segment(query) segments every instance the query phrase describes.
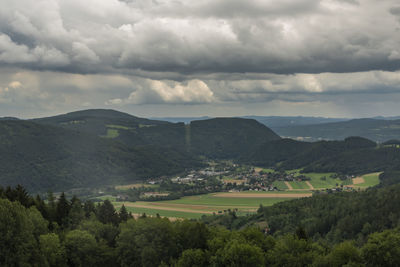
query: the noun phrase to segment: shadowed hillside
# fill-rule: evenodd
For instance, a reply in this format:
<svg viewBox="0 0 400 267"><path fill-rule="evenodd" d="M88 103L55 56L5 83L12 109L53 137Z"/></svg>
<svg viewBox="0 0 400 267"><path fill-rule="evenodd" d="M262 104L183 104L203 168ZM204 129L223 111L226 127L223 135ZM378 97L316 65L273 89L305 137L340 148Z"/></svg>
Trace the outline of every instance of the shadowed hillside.
<svg viewBox="0 0 400 267"><path fill-rule="evenodd" d="M112 110L85 110L52 117L33 120L36 122L60 126L65 128L77 130L120 141L130 146L153 145L189 151L196 154L214 158L237 158L242 154L252 150L267 141L276 140L281 138L267 127L253 119L231 118L222 118L194 121L187 125L183 123L172 123L160 121L144 119L132 116L128 114Z"/></svg>
<svg viewBox="0 0 400 267"><path fill-rule="evenodd" d="M27 121L0 121L0 185L14 185L19 183L33 191L60 190L89 186L98 186L138 180L157 176L177 173L182 171L186 168L199 166L200 162L194 157L183 151L175 150L153 146L130 147L116 141L89 134L47 125L43 125Z"/></svg>

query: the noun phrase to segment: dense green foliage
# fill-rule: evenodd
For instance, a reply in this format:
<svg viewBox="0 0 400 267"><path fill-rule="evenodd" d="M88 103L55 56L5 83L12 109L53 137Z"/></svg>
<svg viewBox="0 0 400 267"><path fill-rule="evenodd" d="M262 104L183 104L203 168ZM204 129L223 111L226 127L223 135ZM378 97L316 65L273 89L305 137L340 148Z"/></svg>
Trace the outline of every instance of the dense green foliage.
<svg viewBox="0 0 400 267"><path fill-rule="evenodd" d="M229 230L219 227L212 227L200 222L186 220L173 222L165 218L156 217L151 218L144 215L136 220L121 209L119 213L106 201L96 206L91 202L81 203L76 197L69 200L62 194L56 202L50 193L47 205L38 197L34 199L26 194L23 187L0 189L0 266L7 266L129 266L177 266L182 267L203 266L397 266L400 259L400 230L393 229L372 233L373 228L369 229L363 240L339 242L333 246L321 239L316 243L301 226L290 233L274 236L264 233L257 227L250 227L240 230ZM61 220L56 219L61 208L66 208L68 212L63 213Z"/></svg>
<svg viewBox="0 0 400 267"><path fill-rule="evenodd" d="M146 119L133 116L126 113L120 112L114 110L96 109L89 110L78 111L56 116L37 119L32 120L38 123L64 127L64 128L82 131L96 135L106 135L107 131L107 125L116 125L121 127L119 128L132 129L138 128L141 126L148 126L168 124L167 122Z"/></svg>
<svg viewBox="0 0 400 267"><path fill-rule="evenodd" d="M400 120L363 119L355 119L355 120L307 125L302 125L278 127L273 128L275 131L282 136L291 137L307 137L313 140L327 139L330 140L342 140L349 136L359 136L373 140L377 142L384 142L391 139L400 139Z"/></svg>
<svg viewBox="0 0 400 267"><path fill-rule="evenodd" d="M303 152L311 148L312 143L305 142L301 142L290 139L283 139L264 143L253 151L249 152L248 154L244 154L240 160L246 162L253 164L257 166L263 166L268 167L273 166L279 162L283 162L290 159Z"/></svg>
<svg viewBox="0 0 400 267"><path fill-rule="evenodd" d="M379 146L370 140L359 137L350 137L342 141L321 141L312 143L296 141L289 139L283 139L276 141L265 143L252 153L243 156L241 160L256 165L268 167L274 166L279 170L289 170L302 168L304 172L333 172L345 174L362 174L380 171L391 170L400 170L400 149L394 146L383 145Z"/></svg>
<svg viewBox="0 0 400 267"><path fill-rule="evenodd" d="M178 173L183 171L187 168L194 168L202 165L198 159L185 151L182 151L154 146L129 147L117 141L103 138L89 134L47 125L43 125L27 121L15 120L13 121L0 121L0 185L11 185L22 184L31 191L64 190L72 188L132 182L139 179Z"/></svg>
<svg viewBox="0 0 400 267"><path fill-rule="evenodd" d="M281 138L265 126L252 119L230 118L222 118L194 121L187 125L183 123L170 123L139 118L123 113L111 110L85 110L52 117L34 120L40 123L49 124L66 128L73 129L101 136L107 136L107 131L112 130L112 132L109 136L130 146L153 145L189 151L198 155L203 155L212 158L236 158L245 152L250 151L259 145L267 141L280 139Z"/></svg>
<svg viewBox="0 0 400 267"><path fill-rule="evenodd" d="M270 129L254 120L243 119L239 118L219 118L210 120L194 121L190 124L190 151L213 158L226 158L230 159L239 157L243 154L253 150L265 142L280 139L280 137L270 130Z"/></svg>

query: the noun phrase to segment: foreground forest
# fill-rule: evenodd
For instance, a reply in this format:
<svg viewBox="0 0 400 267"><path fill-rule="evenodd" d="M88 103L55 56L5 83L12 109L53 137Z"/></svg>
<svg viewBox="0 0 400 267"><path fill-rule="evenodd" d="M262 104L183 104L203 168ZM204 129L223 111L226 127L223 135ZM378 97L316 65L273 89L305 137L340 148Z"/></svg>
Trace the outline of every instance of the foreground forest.
<svg viewBox="0 0 400 267"><path fill-rule="evenodd" d="M135 219L123 207L117 212L108 200L95 204L89 201L83 203L75 197L69 200L63 193L56 199L50 193L46 203L38 196L34 198L28 195L23 187L0 189L0 266L97 266L101 264L105 266L345 266L396 266L400 260L400 233L399 224L400 218L394 206L399 205L400 185L385 186L382 182L382 188L371 189L364 193L354 194L355 202L348 198L343 201L343 195L334 195L330 197L314 197L286 202L267 208L260 208L259 213L269 223L261 223L230 230L223 226L222 222L215 224L216 219L222 220L228 216L214 216L214 224L187 220L172 222L166 218L141 216ZM356 230L363 234L361 239L349 223L354 219L361 218L359 213L369 213L363 227ZM367 209L373 195L377 196L375 208ZM339 239L330 239L328 229L340 234ZM324 217L329 210L330 214L325 220L313 221L312 217ZM336 205L348 201L351 209L345 209L344 204ZM339 228L335 221L342 221L339 226L350 230ZM397 178L392 178L390 183L397 182ZM229 216L237 219L233 211ZM274 222L274 216L281 219ZM389 196L393 200L387 202ZM298 216L300 220L292 220Z"/></svg>

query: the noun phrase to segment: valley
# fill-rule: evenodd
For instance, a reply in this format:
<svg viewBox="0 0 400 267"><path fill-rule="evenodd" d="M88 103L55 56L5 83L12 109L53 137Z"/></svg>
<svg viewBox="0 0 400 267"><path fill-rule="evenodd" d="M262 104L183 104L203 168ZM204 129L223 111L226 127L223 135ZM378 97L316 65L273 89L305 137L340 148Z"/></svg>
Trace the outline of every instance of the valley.
<svg viewBox="0 0 400 267"><path fill-rule="evenodd" d="M222 165L226 171L217 172L206 169L197 172L192 171L189 177L183 178L170 178L176 185L201 186L206 187L206 179L213 179L219 182L219 187L212 193L187 196L183 194L177 196L178 188L174 191L167 191L153 180L149 183L116 186L114 194L98 197L103 200L110 199L117 210L123 205L132 213L139 216L145 214L149 216L159 215L163 217L196 219L204 216L228 214L234 212L237 216L255 214L260 205L269 206L284 201L306 197L310 197L314 194L330 194L348 191L363 190L378 185L380 172L357 176L351 176L339 177L334 173L313 173L301 174L299 170L293 170L282 173L273 170L256 167L232 165L225 161ZM131 189L135 191L140 188L144 190L135 201L128 201ZM176 200L164 200L169 196L175 195Z"/></svg>
<svg viewBox="0 0 400 267"><path fill-rule="evenodd" d="M280 137L270 129L255 120L239 118L220 118L195 121L186 124L149 120L110 110L86 110L52 117L30 120L0 120L0 209L1 229L14 232L18 239L4 235L7 242L20 246L34 244L30 249L18 248L17 251L32 251L45 259L52 258L48 251L58 251L61 264L74 258L77 262L86 257L89 267L94 260L107 266L122 266L127 256L142 257L147 253L153 258L164 253L165 248L176 248L177 253L169 252L157 260L157 266L165 261L171 266L186 253L200 253L199 259L212 262L230 244L244 244L243 248L258 251L256 259L281 267L281 247L289 244L287 252L292 254L292 244L301 245L297 250L303 254L315 250L306 263L328 261L338 246L349 246L354 256L369 249L370 239L382 234L394 236L400 217L398 210L400 191L400 141L394 140L381 144L362 137L347 137L343 140L331 141L304 142ZM366 253L358 262L368 262L369 258ZM86 253L75 258L73 250ZM133 243L134 247L128 255L123 254ZM137 262L136 266L152 266L147 264ZM9 255L18 262L13 253L11 248Z"/></svg>

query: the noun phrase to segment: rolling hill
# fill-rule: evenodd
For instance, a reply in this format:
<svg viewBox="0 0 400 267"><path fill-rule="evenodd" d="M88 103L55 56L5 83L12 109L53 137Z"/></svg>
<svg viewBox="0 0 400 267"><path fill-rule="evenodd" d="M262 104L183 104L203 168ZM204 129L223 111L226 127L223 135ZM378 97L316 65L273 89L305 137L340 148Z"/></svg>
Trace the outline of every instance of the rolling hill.
<svg viewBox="0 0 400 267"><path fill-rule="evenodd" d="M42 124L58 126L65 128L93 134L103 137L119 141L130 146L154 145L162 147L185 150L195 154L213 158L237 158L242 154L252 150L266 141L277 140L281 138L267 127L253 119L233 118L221 118L193 121L189 124L179 123L171 123L163 121L145 119L136 117L128 114L112 110L84 110L47 118L35 119L34 121Z"/></svg>
<svg viewBox="0 0 400 267"><path fill-rule="evenodd" d="M353 120L338 122L308 125L277 127L273 129L280 135L291 138L313 141L322 139L327 140L342 140L350 136L361 136L377 142L384 142L393 139L400 139L400 120L367 119L355 119Z"/></svg>
<svg viewBox="0 0 400 267"><path fill-rule="evenodd" d="M286 170L303 168L303 172L334 172L346 174L361 174L371 172L389 170L400 170L400 148L394 144L378 145L374 142L364 138L358 137L349 137L342 141L333 141L305 142L297 141L289 139L283 139L265 143L251 153L243 156L240 161L256 165L268 167L274 167L278 169Z"/></svg>
<svg viewBox="0 0 400 267"><path fill-rule="evenodd" d="M188 136L191 136L189 141L191 151L197 154L203 155L214 158L239 158L243 153L247 153L254 150L260 145L268 141L278 140L281 138L267 127L261 124L255 120L238 118L216 118L214 119L194 121L190 123Z"/></svg>
<svg viewBox="0 0 400 267"><path fill-rule="evenodd" d="M199 121L195 121L190 124L165 122L140 118L124 113L112 110L85 110L52 117L29 120L0 119L0 186L21 184L31 191L64 190L75 188L92 187L131 182L166 175L174 174L204 165L199 156L221 159L231 159L239 157L243 153L247 153L267 141L281 139L277 135L265 126L254 120L233 118L222 118Z"/></svg>
<svg viewBox="0 0 400 267"><path fill-rule="evenodd" d="M129 114L113 110L101 109L91 109L89 110L85 110L72 112L65 114L49 117L34 119L32 121L43 124L47 124L80 131L102 136L106 136L109 134L109 130L128 129L137 129L143 127L149 127L157 125L169 124L168 122L162 121L152 120L136 117Z"/></svg>
<svg viewBox="0 0 400 267"><path fill-rule="evenodd" d="M64 190L72 188L100 186L125 182L131 182L152 177L177 173L202 164L197 158L186 152L153 146L130 147L120 142L90 134L48 125L39 124L31 121L12 121L0 121L0 186L21 184L31 191Z"/></svg>

